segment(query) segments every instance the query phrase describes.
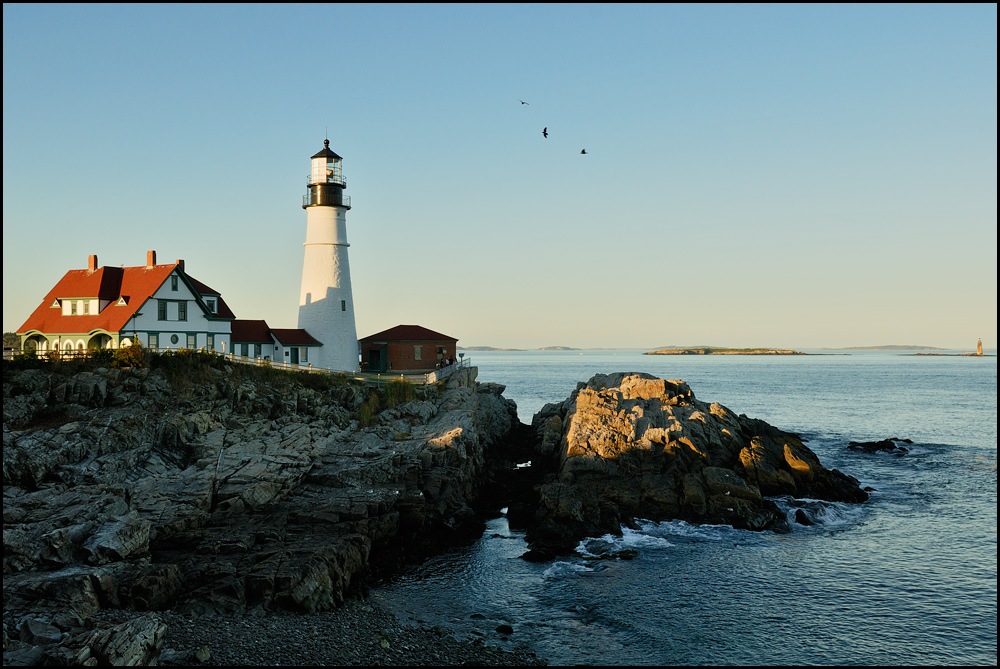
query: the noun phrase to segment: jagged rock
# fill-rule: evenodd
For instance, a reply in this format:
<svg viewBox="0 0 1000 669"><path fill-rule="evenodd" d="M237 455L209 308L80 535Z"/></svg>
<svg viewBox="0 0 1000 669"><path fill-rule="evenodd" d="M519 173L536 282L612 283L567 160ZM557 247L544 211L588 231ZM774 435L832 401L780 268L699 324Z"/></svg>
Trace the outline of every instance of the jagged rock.
<svg viewBox="0 0 1000 669"><path fill-rule="evenodd" d="M57 643L61 640L63 632L56 627L42 620L34 618L29 618L23 621L19 629L18 639L25 643L37 646Z"/></svg>
<svg viewBox="0 0 1000 669"><path fill-rule="evenodd" d="M849 450L867 453L876 453L883 452L899 456L906 454L909 450L905 447L898 444L901 443L912 444L912 440L906 439L892 438L871 442L856 442L852 441L847 445Z"/></svg>
<svg viewBox="0 0 1000 669"><path fill-rule="evenodd" d="M728 524L745 529L788 531L787 520L768 496L786 495L855 502L868 499L855 480L837 471L826 469L796 435L786 433L758 420L736 415L721 405L700 402L685 382L665 380L637 372L593 376L562 403L546 405L532 420L540 457L547 458L556 475L538 487L538 512L528 529L529 559L545 559L573 549L582 537L620 533L620 525L636 517Z"/></svg>
<svg viewBox="0 0 1000 669"><path fill-rule="evenodd" d="M65 637L57 643L39 631L30 643L5 653L5 663L38 662L61 664L148 663L159 653L162 635L155 617L133 617L133 622L95 625L93 616L102 609L145 611L169 608L198 614L276 608L312 611L336 606L364 587L365 580L466 532L479 532L474 506L486 471L486 449L501 442L517 424L515 404L502 397L503 386L475 383L476 368L459 369L440 385L417 389L417 399L383 412L375 425L362 429L352 417L372 390L349 385L325 389L235 380L234 374L212 368L206 382L177 393L159 373L146 370L98 370L64 377L38 370L4 370L4 603L5 617L42 619Z"/></svg>

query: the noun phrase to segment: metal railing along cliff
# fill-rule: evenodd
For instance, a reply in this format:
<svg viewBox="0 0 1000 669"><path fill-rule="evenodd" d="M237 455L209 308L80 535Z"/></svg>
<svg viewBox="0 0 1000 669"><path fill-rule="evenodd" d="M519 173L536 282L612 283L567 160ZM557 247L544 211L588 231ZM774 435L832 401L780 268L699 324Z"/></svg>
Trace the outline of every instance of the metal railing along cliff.
<svg viewBox="0 0 1000 669"><path fill-rule="evenodd" d="M401 372L353 372L313 366L311 363L297 364L284 361L274 361L264 357L241 356L234 353L220 353L200 347L199 352L214 352L232 363L259 366L266 366L278 369L308 373L320 373L342 375L373 385L380 386L392 381L401 380L424 385L436 383L450 376L458 370L471 367L471 359L464 357L447 366L428 372L411 373ZM41 352L37 355L39 360L57 361L88 357L93 349L80 349L76 350L51 351ZM166 353L195 350L182 348L168 348L145 349L155 353ZM10 350L4 350L4 359L13 359L16 353Z"/></svg>

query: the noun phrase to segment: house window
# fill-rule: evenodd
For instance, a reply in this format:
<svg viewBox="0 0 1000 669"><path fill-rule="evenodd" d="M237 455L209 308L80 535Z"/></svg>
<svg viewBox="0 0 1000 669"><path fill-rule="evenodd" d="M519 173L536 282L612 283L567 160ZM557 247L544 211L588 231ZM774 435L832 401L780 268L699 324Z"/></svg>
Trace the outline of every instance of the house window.
<svg viewBox="0 0 1000 669"><path fill-rule="evenodd" d="M346 311L346 302L345 300L341 300L341 307L342 311Z"/></svg>
<svg viewBox="0 0 1000 669"><path fill-rule="evenodd" d="M167 302L164 300L158 300L158 320L163 321L167 320Z"/></svg>
<svg viewBox="0 0 1000 669"><path fill-rule="evenodd" d="M300 361L304 363L308 362L308 348L304 347L303 346L300 350Z"/></svg>
<svg viewBox="0 0 1000 669"><path fill-rule="evenodd" d="M421 356L421 352L422 346L420 345L414 345L414 360L418 361L422 359Z"/></svg>
<svg viewBox="0 0 1000 669"><path fill-rule="evenodd" d="M196 334L187 334L187 349L195 349L197 345Z"/></svg>
<svg viewBox="0 0 1000 669"><path fill-rule="evenodd" d="M208 309L212 314L216 313L216 301L213 299L209 299L206 301Z"/></svg>
<svg viewBox="0 0 1000 669"><path fill-rule="evenodd" d="M77 302L75 301L71 301L71 308L70 315L77 315Z"/></svg>
<svg viewBox="0 0 1000 669"><path fill-rule="evenodd" d="M149 347L154 350L159 348L158 341L158 333L150 333L148 336Z"/></svg>
<svg viewBox="0 0 1000 669"><path fill-rule="evenodd" d="M178 321L187 321L187 315L186 302L181 300L178 304Z"/></svg>
<svg viewBox="0 0 1000 669"><path fill-rule="evenodd" d="M177 291L178 289L178 278L176 275L172 275L171 278L171 290L173 291Z"/></svg>
<svg viewBox="0 0 1000 669"><path fill-rule="evenodd" d="M260 344L254 344L254 357L260 358L259 357L261 356L262 352L262 345Z"/></svg>
<svg viewBox="0 0 1000 669"><path fill-rule="evenodd" d="M170 340L171 344L175 345L178 343L179 339L178 335L174 334L170 335Z"/></svg>
<svg viewBox="0 0 1000 669"><path fill-rule="evenodd" d="M206 334L206 348L211 351L214 351L215 347L214 334Z"/></svg>
<svg viewBox="0 0 1000 669"><path fill-rule="evenodd" d="M248 357L249 353L249 344L245 343L241 343L243 344L240 344L240 355L244 357Z"/></svg>
<svg viewBox="0 0 1000 669"><path fill-rule="evenodd" d="M86 300L82 302L82 311L83 315L89 315L90 311L89 307L90 307L90 300Z"/></svg>

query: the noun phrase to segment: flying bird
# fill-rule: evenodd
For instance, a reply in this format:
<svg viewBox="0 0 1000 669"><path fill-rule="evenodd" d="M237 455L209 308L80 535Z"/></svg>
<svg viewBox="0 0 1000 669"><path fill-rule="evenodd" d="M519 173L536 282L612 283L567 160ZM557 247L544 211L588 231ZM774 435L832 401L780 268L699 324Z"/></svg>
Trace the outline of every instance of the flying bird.
<svg viewBox="0 0 1000 669"><path fill-rule="evenodd" d="M526 105L529 104L529 103L519 99L519 101L522 105Z"/></svg>
<svg viewBox="0 0 1000 669"><path fill-rule="evenodd" d="M546 127L544 128L542 133L544 138L548 138L547 127Z"/></svg>
<svg viewBox="0 0 1000 669"><path fill-rule="evenodd" d="M584 149L579 153L584 154L586 154L587 153L585 149Z"/></svg>

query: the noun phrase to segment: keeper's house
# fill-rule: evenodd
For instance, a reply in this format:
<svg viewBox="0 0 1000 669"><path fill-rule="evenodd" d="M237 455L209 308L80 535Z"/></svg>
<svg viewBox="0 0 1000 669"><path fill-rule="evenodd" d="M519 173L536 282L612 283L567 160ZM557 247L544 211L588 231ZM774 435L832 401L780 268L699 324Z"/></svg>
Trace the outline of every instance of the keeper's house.
<svg viewBox="0 0 1000 669"><path fill-rule="evenodd" d="M168 264L157 264L155 250L147 253L146 266L128 267L98 267L96 255L90 255L87 270L69 270L49 293L17 332L23 349L36 348L39 353L81 351L90 348L117 348L138 341L151 349L207 349L225 353L230 350L230 325L234 315L218 292L188 275L182 259Z"/></svg>
<svg viewBox="0 0 1000 669"><path fill-rule="evenodd" d="M311 360L316 358L315 352L322 344L303 329L273 329L263 320L249 320L237 319L232 321L232 353L247 358L279 362L285 362L296 365L311 365Z"/></svg>
<svg viewBox="0 0 1000 669"><path fill-rule="evenodd" d="M457 339L417 325L400 325L359 340L363 372L429 372L439 368L450 360L454 362L456 354Z"/></svg>

